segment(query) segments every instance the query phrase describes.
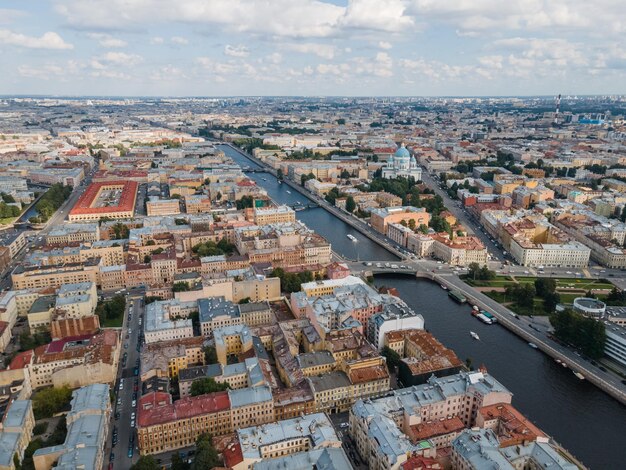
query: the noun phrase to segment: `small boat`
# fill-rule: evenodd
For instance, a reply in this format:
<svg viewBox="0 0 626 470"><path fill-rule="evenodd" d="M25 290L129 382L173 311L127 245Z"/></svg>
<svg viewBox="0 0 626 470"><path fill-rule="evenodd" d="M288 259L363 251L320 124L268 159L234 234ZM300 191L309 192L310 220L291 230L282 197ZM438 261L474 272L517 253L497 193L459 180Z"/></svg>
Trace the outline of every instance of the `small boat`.
<svg viewBox="0 0 626 470"><path fill-rule="evenodd" d="M443 290L447 290L448 288L444 285L443 284L440 286Z"/></svg>
<svg viewBox="0 0 626 470"><path fill-rule="evenodd" d="M449 291L448 292L448 296L454 300L459 303L465 303L467 300L460 292L451 290Z"/></svg>
<svg viewBox="0 0 626 470"><path fill-rule="evenodd" d="M560 359L555 359L555 362L560 365L561 363Z"/></svg>
<svg viewBox="0 0 626 470"><path fill-rule="evenodd" d="M494 316L490 313L484 310L480 313L490 320L490 324L498 322L497 321L497 320L495 316Z"/></svg>
<svg viewBox="0 0 626 470"><path fill-rule="evenodd" d="M586 378L579 372L573 371L574 374L578 379L583 380Z"/></svg>
<svg viewBox="0 0 626 470"><path fill-rule="evenodd" d="M470 331L470 335L471 335L473 339L478 340L480 340L480 338L478 334L472 331Z"/></svg>
<svg viewBox="0 0 626 470"><path fill-rule="evenodd" d="M474 305L473 307L472 305L472 309L477 312L479 311L479 310L478 306Z"/></svg>
<svg viewBox="0 0 626 470"><path fill-rule="evenodd" d="M291 194L291 191L287 190L286 191L287 194Z"/></svg>
<svg viewBox="0 0 626 470"><path fill-rule="evenodd" d="M267 178L262 178L263 181L267 181Z"/></svg>
<svg viewBox="0 0 626 470"><path fill-rule="evenodd" d="M306 209L306 207L302 206L297 206L293 209L296 211L302 211Z"/></svg>
<svg viewBox="0 0 626 470"><path fill-rule="evenodd" d="M278 184L282 184L282 180L278 179Z"/></svg>
<svg viewBox="0 0 626 470"><path fill-rule="evenodd" d="M529 342L528 344L531 348L536 349L538 349L538 347L535 343Z"/></svg>
<svg viewBox="0 0 626 470"><path fill-rule="evenodd" d="M566 368L568 367L566 363L563 361L561 363L562 367Z"/></svg>
<svg viewBox="0 0 626 470"><path fill-rule="evenodd" d="M357 242L358 240L352 235L350 234L345 235L353 242Z"/></svg>
<svg viewBox="0 0 626 470"><path fill-rule="evenodd" d="M477 314L473 315L482 322L489 325L493 323L492 319L488 318L488 317L481 313L477 313Z"/></svg>

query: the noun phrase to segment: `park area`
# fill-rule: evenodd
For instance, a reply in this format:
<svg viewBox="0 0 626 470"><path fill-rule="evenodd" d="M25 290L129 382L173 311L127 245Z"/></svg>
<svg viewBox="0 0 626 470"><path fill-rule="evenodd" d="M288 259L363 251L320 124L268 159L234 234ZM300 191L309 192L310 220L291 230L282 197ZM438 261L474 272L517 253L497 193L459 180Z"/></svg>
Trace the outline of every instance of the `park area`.
<svg viewBox="0 0 626 470"><path fill-rule="evenodd" d="M563 278L546 278L503 276L496 276L492 279L475 279L469 275L463 281L482 292L503 305L521 315L549 315L558 303L571 304L576 297L587 297L592 296L611 305L625 305L623 294L605 279Z"/></svg>

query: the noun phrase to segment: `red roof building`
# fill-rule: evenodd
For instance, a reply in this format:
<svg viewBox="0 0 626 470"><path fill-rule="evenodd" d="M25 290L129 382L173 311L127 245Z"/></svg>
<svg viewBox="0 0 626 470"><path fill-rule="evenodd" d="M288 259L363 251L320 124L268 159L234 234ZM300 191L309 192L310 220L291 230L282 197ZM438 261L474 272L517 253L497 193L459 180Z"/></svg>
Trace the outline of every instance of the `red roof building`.
<svg viewBox="0 0 626 470"><path fill-rule="evenodd" d="M156 453L173 450L193 445L200 434L207 433L214 436L226 434L232 431L232 423L230 413L231 406L228 392L224 391L191 397L186 397L172 403L171 395L164 392L152 392L139 399L137 415L137 426L139 446L142 455Z"/></svg>
<svg viewBox="0 0 626 470"><path fill-rule="evenodd" d="M138 183L134 181L129 181L120 180L116 181L110 181L93 183L86 189L68 215L68 221L96 221L105 217L116 219L133 217L135 204L137 195ZM110 205L107 203L97 206L99 197L103 191L113 191L121 189L121 193L117 199L115 205Z"/></svg>

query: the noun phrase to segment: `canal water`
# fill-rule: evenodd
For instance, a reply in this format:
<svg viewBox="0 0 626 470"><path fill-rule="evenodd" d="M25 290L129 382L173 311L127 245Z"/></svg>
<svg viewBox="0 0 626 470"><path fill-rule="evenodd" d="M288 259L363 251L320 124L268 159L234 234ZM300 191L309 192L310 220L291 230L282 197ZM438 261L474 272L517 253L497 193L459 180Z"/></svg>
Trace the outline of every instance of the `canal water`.
<svg viewBox="0 0 626 470"><path fill-rule="evenodd" d="M426 328L446 346L454 350L462 362L470 357L475 368L483 365L514 394L513 403L520 411L592 469L626 469L626 408L588 382L578 380L571 371L555 363L553 359L530 347L522 340L499 325L485 325L470 315L470 307L453 302L438 284L408 276L385 275L376 277L376 285L397 287L401 297L416 311L424 316ZM334 251L352 259L394 260L394 256L321 208L297 212L297 218L330 241ZM263 173L250 173L249 176L268 192L269 196L277 202L293 205L297 202L306 204L308 200L284 184L280 185L273 176ZM228 146L222 146L223 151L242 166L255 168L258 166ZM346 238L348 233L360 240L356 244ZM471 338L470 331L478 333L480 342Z"/></svg>
<svg viewBox="0 0 626 470"><path fill-rule="evenodd" d="M395 261L399 259L394 255L327 211L319 207L296 212L296 217L310 228L328 240L331 244L334 251L351 260L358 260L362 259L386 261ZM269 196L278 203L285 204L292 206L298 203L305 205L311 201L285 184L279 184L275 177L267 173L247 173L249 177L266 190ZM256 164L240 153L228 146L224 145L219 147L241 167L260 168ZM349 234L356 238L356 242L351 241L347 236Z"/></svg>
<svg viewBox="0 0 626 470"><path fill-rule="evenodd" d="M499 325L485 325L470 315L470 306L459 304L451 300L437 283L407 276L383 275L375 277L376 286L392 286L398 289L400 296L417 312L423 315L426 329L446 346L452 348L462 361L471 358L474 369L484 364L488 371L513 393L513 405L539 427L570 451L586 465L593 469L626 469L626 408L590 383L577 379L570 369L563 368L548 356L528 346L526 342ZM480 338L479 342L470 337L470 330L476 332Z"/></svg>

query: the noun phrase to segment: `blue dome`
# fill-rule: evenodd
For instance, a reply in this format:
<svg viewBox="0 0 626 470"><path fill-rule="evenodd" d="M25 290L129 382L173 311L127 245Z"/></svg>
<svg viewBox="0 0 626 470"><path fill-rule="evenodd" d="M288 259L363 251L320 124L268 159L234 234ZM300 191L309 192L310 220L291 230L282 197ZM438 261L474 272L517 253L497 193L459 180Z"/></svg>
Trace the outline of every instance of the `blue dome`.
<svg viewBox="0 0 626 470"><path fill-rule="evenodd" d="M402 145L395 153L395 158L404 159L408 160L409 158L410 160L410 152L403 146Z"/></svg>

